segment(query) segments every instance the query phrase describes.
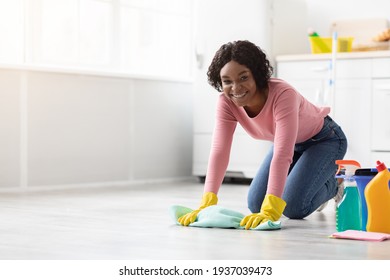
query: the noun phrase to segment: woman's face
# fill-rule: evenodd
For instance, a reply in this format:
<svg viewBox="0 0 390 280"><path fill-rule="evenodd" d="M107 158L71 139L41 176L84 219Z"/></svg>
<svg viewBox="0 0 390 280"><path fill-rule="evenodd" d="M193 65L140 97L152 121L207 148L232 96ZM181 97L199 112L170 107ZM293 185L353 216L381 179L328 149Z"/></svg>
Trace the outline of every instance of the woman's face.
<svg viewBox="0 0 390 280"><path fill-rule="evenodd" d="M257 89L256 83L252 74L249 68L236 62L232 60L223 66L220 72L220 76L222 83L222 87L224 95L231 100L238 106L246 106L250 107L256 104L259 96Z"/></svg>

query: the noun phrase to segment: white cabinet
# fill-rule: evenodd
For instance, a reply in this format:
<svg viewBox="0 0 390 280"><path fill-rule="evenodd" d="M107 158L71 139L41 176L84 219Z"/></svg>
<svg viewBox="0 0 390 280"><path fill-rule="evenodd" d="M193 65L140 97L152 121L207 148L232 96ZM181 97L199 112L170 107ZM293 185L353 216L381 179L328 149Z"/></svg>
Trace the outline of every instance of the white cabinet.
<svg viewBox="0 0 390 280"><path fill-rule="evenodd" d="M231 151L229 164L226 173L225 177L236 178L253 178L255 175L265 155L268 151L271 145L271 142L256 140L250 137L238 124L233 140ZM212 138L212 131L207 132L195 132L194 135L193 161L193 165L192 174L201 178L205 177L207 170L208 161ZM209 113L209 117L213 117L213 113ZM214 122L209 120L212 124Z"/></svg>
<svg viewBox="0 0 390 280"><path fill-rule="evenodd" d="M289 83L311 102L317 105L329 105L333 102L329 98L329 92L330 88L329 85L330 75L329 71L330 65L330 61L321 60L316 61L295 61L277 62L277 77L283 79Z"/></svg>
<svg viewBox="0 0 390 280"><path fill-rule="evenodd" d="M308 60L294 60L280 61L277 59L276 73L278 77L287 81L311 102L317 105L322 105L333 106L334 102L334 96L329 96L332 92L330 87L331 79L331 72L330 74L331 63L330 59L322 59L316 60L312 59ZM341 79L349 79L354 78L359 79L371 77L371 61L368 59L355 59L351 60L341 60L336 62L336 76L337 82Z"/></svg>
<svg viewBox="0 0 390 280"><path fill-rule="evenodd" d="M289 59L285 60L281 57L277 59L277 76L287 81L293 86L310 101L317 105L331 106L331 115L334 119L342 128L348 139L348 148L345 158L357 160L363 166L373 166L371 143L371 129L373 108L371 103L372 87L373 58L345 58L336 60L336 74L334 83L335 87L332 91L330 88L330 57L320 56L316 60L313 55L308 55L306 59Z"/></svg>
<svg viewBox="0 0 390 280"><path fill-rule="evenodd" d="M336 84L333 108L333 118L342 128L348 139L348 148L344 159L353 159L358 161L363 166L371 166L370 135L370 122L371 104L370 100L371 82L369 78L355 78L345 79L339 78L335 84Z"/></svg>
<svg viewBox="0 0 390 280"><path fill-rule="evenodd" d="M370 98L371 94L371 59L347 59L337 61L336 66L336 75L334 96L333 103L333 116L336 121L342 128L348 139L348 149L345 158L357 160L363 166L371 166L372 164L370 157L371 153L370 148L370 126L371 102Z"/></svg>
<svg viewBox="0 0 390 280"><path fill-rule="evenodd" d="M372 139L371 146L372 150L377 151L386 151L390 152L390 87L390 79L385 79L381 80L374 80L373 85L373 97L372 95L373 108L375 108L372 112L372 134L371 132Z"/></svg>
<svg viewBox="0 0 390 280"><path fill-rule="evenodd" d="M371 161L374 162L378 160L383 161L388 166L390 166L390 109L390 58L375 58L373 61L372 103L371 122L372 129L371 130Z"/></svg>
<svg viewBox="0 0 390 280"><path fill-rule="evenodd" d="M192 174L199 177L205 177L207 168L215 120L215 106L219 94L207 83L207 69L216 51L222 44L244 38L252 41L266 50L270 50L271 34L271 7L274 0L261 1L255 0L246 1L244 6L237 6L233 0L219 0L215 1L195 1L196 11L202 11L196 23L196 55L198 59L198 64L195 70L194 93L194 110L193 163ZM253 139L238 125L234 136L228 169L227 167L226 177L232 177L253 178L271 144L267 142ZM257 26L256 30L249 28L244 28L240 23L245 23L249 17L253 26ZM225 13L219 13L223 5ZM230 19L234 13L234 21ZM262 16L258 16L260 11Z"/></svg>
<svg viewBox="0 0 390 280"><path fill-rule="evenodd" d="M376 58L372 60L373 65L373 69L372 74L373 78L377 79L382 78L390 78L390 58Z"/></svg>

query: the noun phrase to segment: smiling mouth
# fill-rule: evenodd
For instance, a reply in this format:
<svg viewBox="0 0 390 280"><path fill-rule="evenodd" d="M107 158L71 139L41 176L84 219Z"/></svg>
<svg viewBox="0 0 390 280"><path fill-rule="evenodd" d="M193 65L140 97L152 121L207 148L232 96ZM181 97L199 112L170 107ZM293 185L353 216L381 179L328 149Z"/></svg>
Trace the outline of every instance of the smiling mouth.
<svg viewBox="0 0 390 280"><path fill-rule="evenodd" d="M245 92L238 94L231 94L232 97L236 99L240 99L246 96L248 92L247 90L246 92Z"/></svg>

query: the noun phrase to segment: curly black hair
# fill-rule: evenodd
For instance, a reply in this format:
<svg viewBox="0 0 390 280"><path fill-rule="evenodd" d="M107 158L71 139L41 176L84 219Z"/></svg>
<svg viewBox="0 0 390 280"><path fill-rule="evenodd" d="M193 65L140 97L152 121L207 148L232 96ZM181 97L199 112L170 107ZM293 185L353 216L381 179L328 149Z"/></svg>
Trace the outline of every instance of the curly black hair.
<svg viewBox="0 0 390 280"><path fill-rule="evenodd" d="M207 75L208 77L208 83L218 91L222 92L222 82L220 76L220 72L224 65L230 61L234 61L249 68L253 75L258 89L261 90L268 88L268 82L273 72L273 68L270 63L265 54L261 49L261 48L246 40L236 41L227 43L221 46L215 55L208 69Z"/></svg>

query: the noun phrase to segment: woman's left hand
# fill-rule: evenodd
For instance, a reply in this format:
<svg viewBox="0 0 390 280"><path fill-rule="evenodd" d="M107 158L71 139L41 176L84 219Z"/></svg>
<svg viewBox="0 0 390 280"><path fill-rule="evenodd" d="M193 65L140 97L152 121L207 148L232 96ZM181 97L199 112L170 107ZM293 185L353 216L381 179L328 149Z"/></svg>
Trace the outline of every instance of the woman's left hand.
<svg viewBox="0 0 390 280"><path fill-rule="evenodd" d="M260 224L268 221L269 220L274 222L280 219L284 210L286 206L286 202L282 199L276 196L271 194L267 194L264 199L260 212L248 215L243 218L240 223L240 226L245 226L245 229L256 228Z"/></svg>
<svg viewBox="0 0 390 280"><path fill-rule="evenodd" d="M247 230L251 228L255 228L260 224L265 222L269 220L265 215L260 212L261 213L256 213L246 216L241 220L240 225L241 226L245 226L246 231Z"/></svg>

